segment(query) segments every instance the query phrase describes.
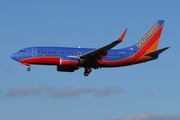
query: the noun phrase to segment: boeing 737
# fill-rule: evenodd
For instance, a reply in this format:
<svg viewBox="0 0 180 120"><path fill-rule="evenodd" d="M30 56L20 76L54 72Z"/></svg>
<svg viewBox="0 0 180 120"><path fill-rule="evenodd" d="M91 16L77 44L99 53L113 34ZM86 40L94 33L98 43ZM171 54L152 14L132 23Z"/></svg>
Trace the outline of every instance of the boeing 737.
<svg viewBox="0 0 180 120"><path fill-rule="evenodd" d="M122 42L124 38L127 31L127 29L125 29L118 39L109 44L104 46L97 49L89 48L84 48L76 47L78 48L66 47L30 47L22 49L19 51L11 55L11 58L19 62L23 65L28 66L27 70L29 71L31 70L30 65L52 65L57 67L57 71L68 72L73 72L81 68L84 68L84 75L87 76L92 72L92 69L117 67L126 66L145 62L157 59L160 53L161 53L169 48L170 47L167 47L157 50L158 45L164 24L164 20L158 20L142 38L135 44L131 46L120 49L112 49L113 47Z"/></svg>

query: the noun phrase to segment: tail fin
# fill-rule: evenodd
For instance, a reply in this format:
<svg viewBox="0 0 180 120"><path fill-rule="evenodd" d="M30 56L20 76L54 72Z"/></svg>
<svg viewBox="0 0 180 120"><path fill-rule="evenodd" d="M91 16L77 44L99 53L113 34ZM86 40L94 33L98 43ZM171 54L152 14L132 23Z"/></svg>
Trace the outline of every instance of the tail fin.
<svg viewBox="0 0 180 120"><path fill-rule="evenodd" d="M150 29L140 40L137 44L136 43L137 48L142 49L142 51L147 52L151 52L156 50L157 49L160 38L164 24L164 20L158 20Z"/></svg>
<svg viewBox="0 0 180 120"><path fill-rule="evenodd" d="M138 51L141 50L141 52L147 53L150 52L157 50L158 45L162 31L164 24L164 20L158 20L149 30L136 44L128 48L131 49Z"/></svg>

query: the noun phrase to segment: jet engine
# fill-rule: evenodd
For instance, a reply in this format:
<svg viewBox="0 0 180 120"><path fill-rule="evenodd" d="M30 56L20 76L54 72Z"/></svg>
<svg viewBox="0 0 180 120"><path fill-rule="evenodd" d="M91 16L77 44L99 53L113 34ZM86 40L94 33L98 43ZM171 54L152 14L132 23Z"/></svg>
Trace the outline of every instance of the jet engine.
<svg viewBox="0 0 180 120"><path fill-rule="evenodd" d="M78 63L78 58L64 57L60 57L60 60L59 65L62 66L78 66L79 62Z"/></svg>
<svg viewBox="0 0 180 120"><path fill-rule="evenodd" d="M78 64L79 66L78 58L64 57L60 57L60 62L58 66L57 64L57 71L66 72L73 72L79 68Z"/></svg>

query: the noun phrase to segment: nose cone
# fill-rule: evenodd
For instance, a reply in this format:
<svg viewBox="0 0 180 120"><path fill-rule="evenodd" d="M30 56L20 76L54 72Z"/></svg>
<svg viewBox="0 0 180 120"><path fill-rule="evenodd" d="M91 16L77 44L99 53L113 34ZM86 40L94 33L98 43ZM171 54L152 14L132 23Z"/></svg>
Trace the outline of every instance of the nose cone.
<svg viewBox="0 0 180 120"><path fill-rule="evenodd" d="M17 61L18 56L14 53L15 54L13 54L10 56L12 59Z"/></svg>

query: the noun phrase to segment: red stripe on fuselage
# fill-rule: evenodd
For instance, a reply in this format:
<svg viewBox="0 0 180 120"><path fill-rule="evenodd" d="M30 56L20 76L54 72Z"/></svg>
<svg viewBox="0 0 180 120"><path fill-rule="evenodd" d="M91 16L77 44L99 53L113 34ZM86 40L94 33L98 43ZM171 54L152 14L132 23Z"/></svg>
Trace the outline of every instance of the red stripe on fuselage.
<svg viewBox="0 0 180 120"><path fill-rule="evenodd" d="M46 65L59 65L60 61L60 57L52 57L54 56L50 57L45 56L43 57L34 57L21 60L18 62L25 63L33 64Z"/></svg>

